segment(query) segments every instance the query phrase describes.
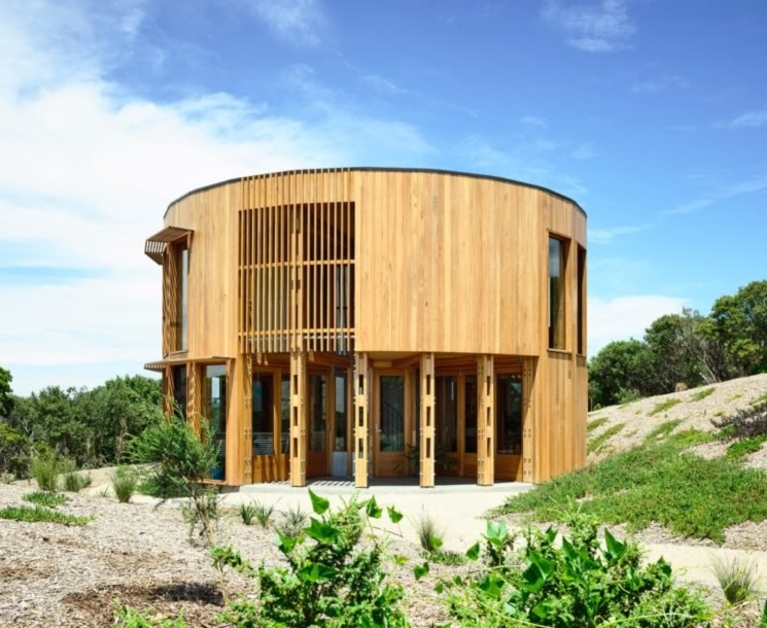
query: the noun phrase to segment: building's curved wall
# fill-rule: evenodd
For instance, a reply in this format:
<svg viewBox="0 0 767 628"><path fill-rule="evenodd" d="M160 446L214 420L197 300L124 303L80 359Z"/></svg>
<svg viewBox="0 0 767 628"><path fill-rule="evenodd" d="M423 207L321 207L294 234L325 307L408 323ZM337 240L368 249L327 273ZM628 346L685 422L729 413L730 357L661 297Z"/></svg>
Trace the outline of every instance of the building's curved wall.
<svg viewBox="0 0 767 628"><path fill-rule="evenodd" d="M398 352L481 353L539 355L546 345L548 236L550 232L585 247L586 218L576 203L546 190L504 180L432 171L336 170L285 173L247 178L192 192L170 206L165 218L166 225L193 229L189 278L189 356L236 356L246 313L238 311L238 298L243 290L240 270L243 235L238 216L245 209L282 208L303 204L354 203L355 273L355 350L360 351ZM285 325L295 328L298 321L286 319ZM568 343L574 342L574 334L568 334Z"/></svg>

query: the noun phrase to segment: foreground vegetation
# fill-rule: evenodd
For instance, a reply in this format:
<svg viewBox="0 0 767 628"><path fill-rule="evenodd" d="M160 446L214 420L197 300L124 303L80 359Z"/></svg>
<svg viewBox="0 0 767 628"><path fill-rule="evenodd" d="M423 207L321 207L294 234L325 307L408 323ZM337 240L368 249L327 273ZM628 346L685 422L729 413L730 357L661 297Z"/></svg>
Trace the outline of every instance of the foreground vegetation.
<svg viewBox="0 0 767 628"><path fill-rule="evenodd" d="M499 509L499 513L529 513L534 519L542 521L566 521L568 507L576 503L580 511L609 524L626 524L632 530L642 529L654 522L660 523L676 534L696 538L709 538L720 544L724 542L724 532L727 527L747 521L763 521L767 516L766 476L762 470L744 469L732 458L704 459L683 450L691 444L711 437L701 432L689 431L669 436L667 441L655 444L651 442L606 459L586 469L561 476L526 493L511 498Z"/></svg>

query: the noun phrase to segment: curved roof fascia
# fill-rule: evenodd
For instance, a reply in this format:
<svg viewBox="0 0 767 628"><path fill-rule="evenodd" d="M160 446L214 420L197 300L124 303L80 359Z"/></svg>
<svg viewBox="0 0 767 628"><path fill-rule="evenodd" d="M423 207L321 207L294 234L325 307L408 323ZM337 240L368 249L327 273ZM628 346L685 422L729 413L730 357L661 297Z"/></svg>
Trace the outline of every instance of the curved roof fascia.
<svg viewBox="0 0 767 628"><path fill-rule="evenodd" d="M328 173L340 171L361 172L402 172L417 173L415 172L458 176L483 179L502 182L529 188L545 192L570 203L586 217L586 212L576 201L565 195L544 186L498 176L440 169L418 168L376 167L339 167L335 168L328 168L300 169L240 176L196 188L177 198L169 204L163 217L165 217L172 206L195 194L249 178L254 177L280 176L301 173Z"/></svg>

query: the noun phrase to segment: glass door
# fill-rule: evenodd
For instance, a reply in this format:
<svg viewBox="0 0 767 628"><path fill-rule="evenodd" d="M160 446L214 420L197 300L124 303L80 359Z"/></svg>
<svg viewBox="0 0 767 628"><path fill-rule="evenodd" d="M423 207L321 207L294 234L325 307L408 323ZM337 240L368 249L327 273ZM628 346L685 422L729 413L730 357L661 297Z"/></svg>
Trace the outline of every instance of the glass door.
<svg viewBox="0 0 767 628"><path fill-rule="evenodd" d="M406 410L406 380L403 374L380 374L377 378L377 400L375 406L376 415L373 422L374 428L374 467L376 476L392 476L407 475L408 468L407 459L408 449L406 439L409 427L410 419Z"/></svg>

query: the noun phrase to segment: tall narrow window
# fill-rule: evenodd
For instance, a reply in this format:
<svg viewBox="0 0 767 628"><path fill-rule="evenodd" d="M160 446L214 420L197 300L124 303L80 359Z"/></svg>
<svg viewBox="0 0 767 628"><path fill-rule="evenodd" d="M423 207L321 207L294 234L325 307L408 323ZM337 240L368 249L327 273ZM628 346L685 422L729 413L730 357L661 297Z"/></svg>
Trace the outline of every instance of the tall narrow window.
<svg viewBox="0 0 767 628"><path fill-rule="evenodd" d="M181 414L182 416L186 417L187 389L186 365L177 365L172 368L174 405Z"/></svg>
<svg viewBox="0 0 767 628"><path fill-rule="evenodd" d="M256 374L253 379L252 388L252 456L274 454L274 428L273 381L272 375Z"/></svg>
<svg viewBox="0 0 767 628"><path fill-rule="evenodd" d="M577 262L578 264L577 271L578 275L577 280L577 353L584 356L586 352L585 342L586 334L585 309L586 301L586 250L579 246Z"/></svg>
<svg viewBox="0 0 767 628"><path fill-rule="evenodd" d="M478 441L477 434L477 416L478 412L477 403L477 379L476 375L467 375L465 378L465 421L466 428L465 435L465 453L476 454Z"/></svg>
<svg viewBox="0 0 767 628"><path fill-rule="evenodd" d="M346 396L347 392L347 377L345 372L339 370L335 372L335 428L334 451L343 452L347 452L347 400Z"/></svg>
<svg viewBox="0 0 767 628"><path fill-rule="evenodd" d="M208 419L211 432L211 436L218 447L218 456L217 463L211 474L212 479L219 480L224 480L226 447L227 393L226 365L206 365L203 384L202 416Z"/></svg>
<svg viewBox="0 0 767 628"><path fill-rule="evenodd" d="M497 450L499 454L508 454L517 455L521 453L522 447L522 382L521 377L512 375L499 375L497 379L496 398L497 428Z"/></svg>
<svg viewBox="0 0 767 628"><path fill-rule="evenodd" d="M309 390L309 402L310 412L309 423L311 427L311 438L309 444L309 451L316 452L326 451L326 431L327 427L326 404L326 389L327 377L324 375L310 375L308 384Z"/></svg>
<svg viewBox="0 0 767 628"><path fill-rule="evenodd" d="M457 436L457 382L455 376L442 376L436 377L435 400L436 424L436 440L440 453L456 453L458 449Z"/></svg>
<svg viewBox="0 0 767 628"><path fill-rule="evenodd" d="M549 288L548 318L549 348L562 350L566 349L565 328L566 294L565 285L567 253L567 242L550 236L549 241L549 266L548 270Z"/></svg>
<svg viewBox="0 0 767 628"><path fill-rule="evenodd" d="M188 282L189 260L189 252L188 248L178 248L178 255L177 266L178 270L177 307L177 312L179 328L178 333L176 350L184 351L188 349Z"/></svg>

